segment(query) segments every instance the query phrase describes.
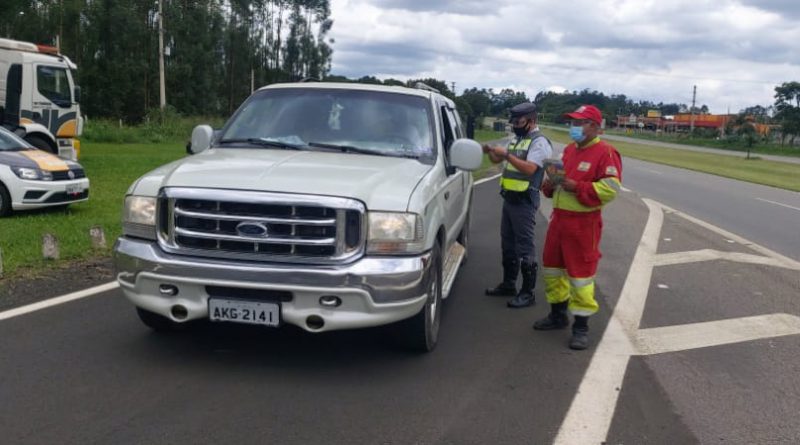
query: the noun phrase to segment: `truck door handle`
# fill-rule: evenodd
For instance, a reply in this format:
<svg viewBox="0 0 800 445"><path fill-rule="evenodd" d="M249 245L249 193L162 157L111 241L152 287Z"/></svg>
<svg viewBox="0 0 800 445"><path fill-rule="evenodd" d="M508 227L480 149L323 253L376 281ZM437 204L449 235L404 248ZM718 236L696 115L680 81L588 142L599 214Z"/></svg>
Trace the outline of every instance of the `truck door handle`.
<svg viewBox="0 0 800 445"><path fill-rule="evenodd" d="M444 194L444 196L445 200L449 199L450 193L451 192L447 191Z"/></svg>

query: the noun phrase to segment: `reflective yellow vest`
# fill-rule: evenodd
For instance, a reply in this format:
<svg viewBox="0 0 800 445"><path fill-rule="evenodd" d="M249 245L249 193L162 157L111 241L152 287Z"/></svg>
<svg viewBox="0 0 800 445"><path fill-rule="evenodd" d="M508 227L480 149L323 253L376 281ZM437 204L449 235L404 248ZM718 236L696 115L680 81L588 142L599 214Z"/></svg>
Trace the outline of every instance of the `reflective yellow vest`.
<svg viewBox="0 0 800 445"><path fill-rule="evenodd" d="M502 175L500 183L503 190L518 192L523 192L528 190L532 185L534 189L538 191L542 183L544 170L538 167L532 175L526 175L522 173L507 161ZM534 140L546 137L537 131L518 139L508 147L508 152L516 157L520 159L526 160L528 152Z"/></svg>

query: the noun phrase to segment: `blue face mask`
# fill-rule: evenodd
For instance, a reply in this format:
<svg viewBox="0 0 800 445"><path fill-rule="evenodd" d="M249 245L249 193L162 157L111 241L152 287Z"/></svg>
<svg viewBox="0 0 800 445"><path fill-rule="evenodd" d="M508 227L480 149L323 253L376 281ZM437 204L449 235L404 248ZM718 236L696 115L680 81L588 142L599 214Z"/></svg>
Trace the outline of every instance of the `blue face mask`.
<svg viewBox="0 0 800 445"><path fill-rule="evenodd" d="M571 126L569 131L569 135L571 139L577 142L581 142L584 139L583 128L582 126Z"/></svg>

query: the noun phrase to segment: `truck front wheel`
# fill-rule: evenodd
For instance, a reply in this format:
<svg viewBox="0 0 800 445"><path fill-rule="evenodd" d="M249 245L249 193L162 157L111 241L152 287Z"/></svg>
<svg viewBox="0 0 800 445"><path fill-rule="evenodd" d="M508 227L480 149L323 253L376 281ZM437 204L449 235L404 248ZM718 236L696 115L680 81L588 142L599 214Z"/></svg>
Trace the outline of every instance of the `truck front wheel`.
<svg viewBox="0 0 800 445"><path fill-rule="evenodd" d="M37 136L31 136L26 138L26 141L36 148L45 151L58 155L58 150L41 137Z"/></svg>
<svg viewBox="0 0 800 445"><path fill-rule="evenodd" d="M401 346L417 352L429 352L436 348L441 318L442 300L442 258L441 247L437 241L431 256L431 263L428 280L428 297L425 304L420 312L410 319L400 322L398 326L397 339Z"/></svg>

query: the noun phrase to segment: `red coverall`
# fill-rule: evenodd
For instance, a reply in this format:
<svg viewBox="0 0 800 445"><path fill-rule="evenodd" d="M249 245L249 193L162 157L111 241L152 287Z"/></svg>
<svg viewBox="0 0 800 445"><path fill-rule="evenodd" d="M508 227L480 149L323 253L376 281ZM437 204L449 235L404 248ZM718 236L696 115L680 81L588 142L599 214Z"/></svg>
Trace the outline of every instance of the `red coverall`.
<svg viewBox="0 0 800 445"><path fill-rule="evenodd" d="M550 305L569 301L569 311L576 316L589 316L597 312L598 305L594 297L594 277L601 254L599 248L602 229L601 208L615 198L621 187L622 168L620 155L611 144L596 138L579 149L574 142L567 146L562 157L566 177L577 181L575 192L568 192L557 186L543 186L542 191L545 196L553 199L553 210L546 237L543 253L543 270L546 297Z"/></svg>

